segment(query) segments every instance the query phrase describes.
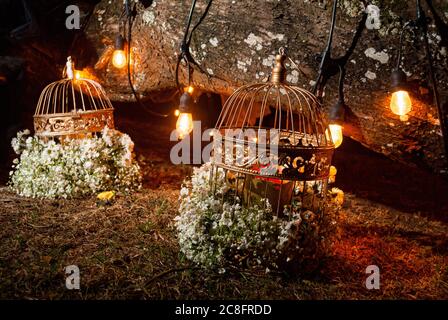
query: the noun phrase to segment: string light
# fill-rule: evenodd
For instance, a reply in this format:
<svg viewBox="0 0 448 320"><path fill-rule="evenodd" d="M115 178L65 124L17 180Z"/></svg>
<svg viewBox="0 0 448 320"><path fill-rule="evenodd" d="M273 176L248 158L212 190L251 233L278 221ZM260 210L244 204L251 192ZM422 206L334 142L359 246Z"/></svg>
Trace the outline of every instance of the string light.
<svg viewBox="0 0 448 320"><path fill-rule="evenodd" d="M397 68L392 72L391 79L391 87L392 95L390 103L390 108L393 113L401 117L407 115L412 109L412 104L411 99L407 90L407 82L406 75L401 69Z"/></svg>
<svg viewBox="0 0 448 320"><path fill-rule="evenodd" d="M338 65L339 69L338 97L337 101L331 108L329 114L329 128L331 139L336 149L342 144L343 140L343 125L345 121L345 111L347 107L344 100L344 96L343 87L345 75L345 69L342 65Z"/></svg>
<svg viewBox="0 0 448 320"><path fill-rule="evenodd" d="M404 116L408 114L412 109L412 103L408 92L403 90L401 90L393 93L391 98L390 107L391 111L395 114L399 116Z"/></svg>
<svg viewBox="0 0 448 320"><path fill-rule="evenodd" d="M180 139L185 138L193 129L193 120L191 110L192 110L193 100L190 94L193 92L193 88L188 86L185 91L180 98L178 119L176 123L176 130L178 134Z"/></svg>
<svg viewBox="0 0 448 320"><path fill-rule="evenodd" d="M126 54L124 48L125 41L123 37L119 34L116 38L115 45L115 49L113 53L112 59L112 63L116 68L121 69L127 65L127 61Z"/></svg>
<svg viewBox="0 0 448 320"><path fill-rule="evenodd" d="M185 28L184 35L180 47L181 51L177 60L175 74L176 85L180 90L179 75L179 70L181 62L184 61L186 65L187 69L188 85L181 96L180 100L179 109L174 112L179 115L176 125L176 129L181 139L188 135L193 129L193 119L191 111L192 111L193 102L192 95L194 91L194 87L190 85L191 83L191 74L195 63L193 58L190 53L190 44L193 34L196 29L202 22L205 18L211 6L212 0L209 0L206 7L198 21L193 27L190 32L191 23L197 0L192 0L188 18Z"/></svg>
<svg viewBox="0 0 448 320"><path fill-rule="evenodd" d="M340 97L336 103L330 110L329 117L329 128L331 139L335 147L337 148L342 144L343 140L343 124L345 120L345 112L346 106L344 102Z"/></svg>
<svg viewBox="0 0 448 320"><path fill-rule="evenodd" d="M335 147L336 148L337 148L341 145L343 141L343 137L342 126L338 124L330 124L329 127L332 141Z"/></svg>
<svg viewBox="0 0 448 320"><path fill-rule="evenodd" d="M329 117L329 126L326 134L328 138L332 140L334 147L337 148L343 143L343 125L345 121L345 111L347 107L344 101L343 85L345 77L345 66L351 55L352 55L365 27L368 16L367 12L364 13L353 36L351 44L344 55L338 58L332 58L332 45L334 32L336 28L336 24L338 1L334 0L333 5L331 23L328 35L327 44L322 54L317 78L313 90L313 91L321 102L323 100L324 92L327 82L331 78L337 73L334 72L338 67L339 71L339 80L338 101L330 108Z"/></svg>

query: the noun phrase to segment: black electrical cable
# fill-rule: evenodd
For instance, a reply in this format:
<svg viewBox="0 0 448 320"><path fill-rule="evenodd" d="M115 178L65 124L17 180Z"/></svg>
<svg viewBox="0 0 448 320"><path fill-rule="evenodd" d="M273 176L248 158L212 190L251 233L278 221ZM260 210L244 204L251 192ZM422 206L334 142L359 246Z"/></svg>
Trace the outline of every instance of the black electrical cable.
<svg viewBox="0 0 448 320"><path fill-rule="evenodd" d="M182 92L179 81L179 71L180 63L184 60L187 67L188 77L187 81L189 86L191 82L191 63L195 63L191 57L189 49L193 34L198 27L203 21L207 15L211 6L213 0L209 0L205 9L198 21L193 27L190 33L190 29L193 15L197 0L193 0L190 9L189 15L188 15L183 38L181 45L181 51L176 64L175 75L176 85L179 91Z"/></svg>
<svg viewBox="0 0 448 320"><path fill-rule="evenodd" d="M209 0L205 9L202 15L198 21L192 29L187 43L187 44L189 48L192 39L192 35L193 35L195 31L203 21L207 15L211 6L213 0Z"/></svg>
<svg viewBox="0 0 448 320"><path fill-rule="evenodd" d="M417 18L416 22L420 29L421 33L423 37L423 41L425 50L427 63L427 67L429 72L429 79L432 85L434 101L436 106L440 123L442 134L445 156L447 156L448 152L448 132L447 121L444 108L442 106L440 101L440 97L437 84L437 81L434 69L432 56L431 51L429 44L428 33L428 19L426 15L421 6L420 0L416 0L417 14Z"/></svg>
<svg viewBox="0 0 448 320"><path fill-rule="evenodd" d="M344 104L345 104L344 91L344 81L346 72L345 67L340 66L342 65L337 65L339 66L339 72L340 72L338 84L338 96L339 94L338 100Z"/></svg>
<svg viewBox="0 0 448 320"><path fill-rule="evenodd" d="M131 54L132 32L132 28L133 20L129 5L129 0L126 0L125 6L125 10L128 21L127 48L127 76L130 87L136 101L142 107L144 111L154 116L165 118L169 116L169 114L163 114L153 111L143 104L136 91L134 87L132 82L131 69L131 58L130 60Z"/></svg>
<svg viewBox="0 0 448 320"><path fill-rule="evenodd" d="M402 58L403 40L405 32L407 29L411 24L411 22L408 22L404 24L400 33L399 46L398 55L397 57L396 70L400 69L400 65L402 60Z"/></svg>

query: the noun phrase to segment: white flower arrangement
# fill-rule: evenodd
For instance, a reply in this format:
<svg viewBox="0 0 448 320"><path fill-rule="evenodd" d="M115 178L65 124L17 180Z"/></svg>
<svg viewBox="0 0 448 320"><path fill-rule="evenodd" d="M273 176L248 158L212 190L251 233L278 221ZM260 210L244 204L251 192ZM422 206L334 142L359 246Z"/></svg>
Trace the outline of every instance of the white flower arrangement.
<svg viewBox="0 0 448 320"><path fill-rule="evenodd" d="M19 195L36 198L68 198L85 196L103 191L113 190L127 192L141 188L141 177L140 168L134 157L133 149L134 145L129 136L118 131L105 127L100 137L92 137L73 139L66 139L60 143L53 140L44 140L37 137L29 136L30 131L26 130L18 133L16 138L12 139L12 147L19 156L13 163L13 169L10 173L10 187Z"/></svg>
<svg viewBox="0 0 448 320"><path fill-rule="evenodd" d="M197 264L207 267L218 267L221 271L223 266L230 264L242 264L247 266L261 265L269 269L289 268L291 266L296 266L307 259L318 258L319 254L326 252L332 242L332 235L336 234L338 213L343 200L343 192L335 188L331 189L327 198L327 207L324 214L318 215L308 210L286 210L281 217L275 216L268 200L263 199L247 208L240 205L239 199L235 200L230 195L230 188L226 182L224 170L218 169L214 193L210 187L210 174L211 164L206 164L199 168L195 168L191 180L186 182L180 191L180 200L179 215L175 217L175 224L178 234L178 238L181 251L187 258Z"/></svg>

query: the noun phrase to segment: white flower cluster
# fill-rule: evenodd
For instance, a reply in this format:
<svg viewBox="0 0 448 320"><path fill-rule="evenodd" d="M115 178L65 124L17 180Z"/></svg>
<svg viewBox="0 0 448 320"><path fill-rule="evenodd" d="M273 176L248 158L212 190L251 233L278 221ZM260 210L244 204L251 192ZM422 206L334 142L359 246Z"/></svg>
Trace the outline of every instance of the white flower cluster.
<svg viewBox="0 0 448 320"><path fill-rule="evenodd" d="M264 199L247 207L242 207L238 199L231 196L231 190L226 182L224 170L218 169L217 178L210 174L211 164L206 164L199 168L195 168L190 182L186 182L180 191L180 203L179 214L175 219L179 242L181 251L187 258L196 263L208 267L221 267L227 264L261 265L271 268L279 268L281 264L291 262L298 256L303 256L306 249L302 247L309 241L321 242L326 236L326 225L334 225L334 221L316 226L315 214L309 210L302 212L298 210L286 210L280 218L274 215L268 200ZM212 189L210 177L214 178ZM331 202L334 197L328 197ZM323 216L322 220L328 219Z"/></svg>
<svg viewBox="0 0 448 320"><path fill-rule="evenodd" d="M105 127L100 137L93 137L78 139L65 139L60 143L53 140L46 141L37 137L29 136L29 129L18 133L16 138L12 139L12 147L20 158L14 160L13 169L10 173L10 187L19 195L36 198L67 198L84 196L103 191L113 190L127 192L140 188L141 184L141 175L139 166L134 158L133 150L134 145L129 136L118 131L109 129Z"/></svg>

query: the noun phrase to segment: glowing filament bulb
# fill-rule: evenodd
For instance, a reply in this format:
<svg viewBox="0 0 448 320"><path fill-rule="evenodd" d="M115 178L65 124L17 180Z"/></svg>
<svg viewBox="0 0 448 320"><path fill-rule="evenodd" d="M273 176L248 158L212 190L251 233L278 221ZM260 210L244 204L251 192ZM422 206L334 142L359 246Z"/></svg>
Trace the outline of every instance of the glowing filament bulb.
<svg viewBox="0 0 448 320"><path fill-rule="evenodd" d="M341 145L343 141L342 126L337 124L330 124L329 127L331 133L331 137L335 148L337 148Z"/></svg>
<svg viewBox="0 0 448 320"><path fill-rule="evenodd" d="M401 90L393 93L390 104L391 111L395 114L400 116L404 116L412 110L412 103L409 95L407 91L405 91Z"/></svg>
<svg viewBox="0 0 448 320"><path fill-rule="evenodd" d="M185 89L186 93L187 91L190 95L193 94L194 90L194 87L193 86L189 86Z"/></svg>
<svg viewBox="0 0 448 320"><path fill-rule="evenodd" d="M125 50L115 50L113 54L112 61L113 65L117 68L119 69L123 68L126 64L127 61L125 52L123 51Z"/></svg>
<svg viewBox="0 0 448 320"><path fill-rule="evenodd" d="M178 133L180 138L182 139L190 133L193 129L193 123L192 114L190 113L180 113L176 124L176 129Z"/></svg>

